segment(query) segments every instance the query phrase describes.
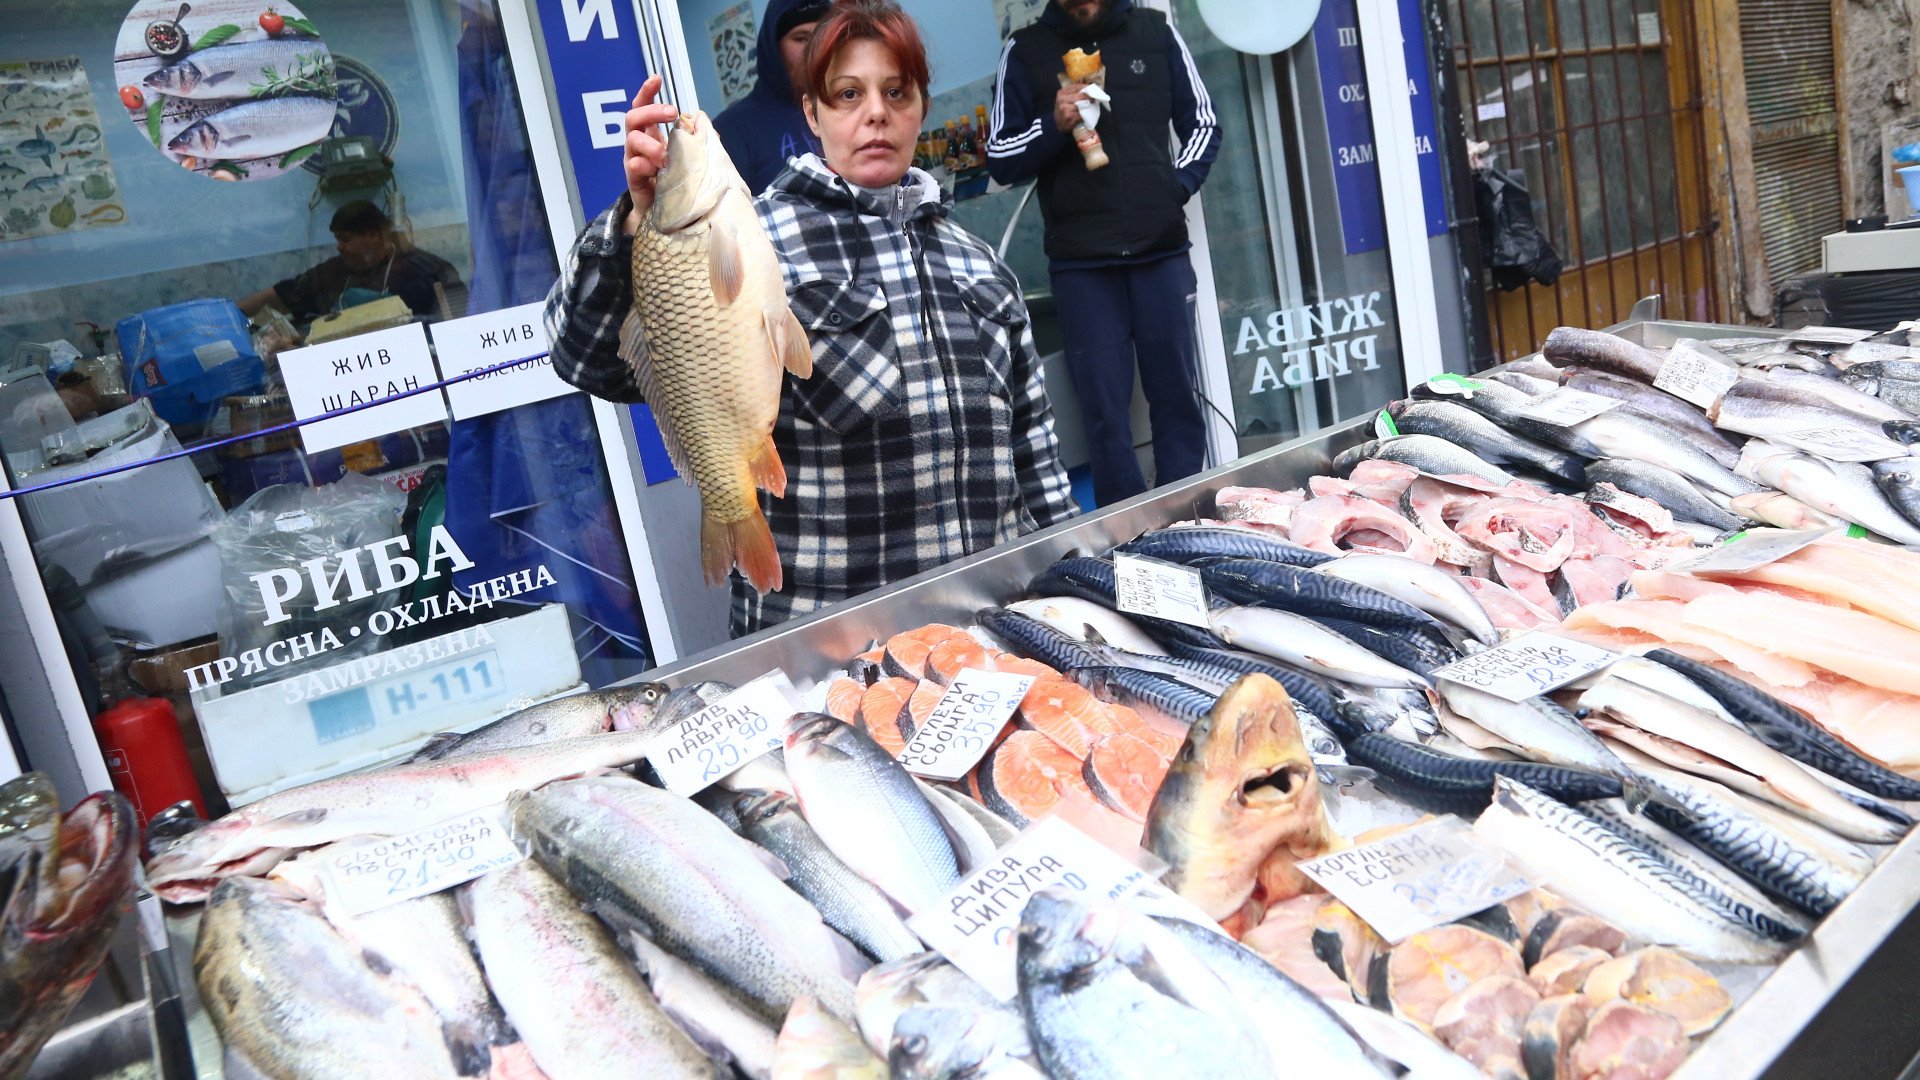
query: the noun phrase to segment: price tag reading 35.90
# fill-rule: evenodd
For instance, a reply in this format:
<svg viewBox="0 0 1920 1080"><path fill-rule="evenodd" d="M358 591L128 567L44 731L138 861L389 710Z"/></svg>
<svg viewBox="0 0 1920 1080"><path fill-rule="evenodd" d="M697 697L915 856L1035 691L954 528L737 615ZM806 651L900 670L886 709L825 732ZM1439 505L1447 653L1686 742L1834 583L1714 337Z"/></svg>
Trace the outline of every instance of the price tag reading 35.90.
<svg viewBox="0 0 1920 1080"><path fill-rule="evenodd" d="M1116 605L1122 613L1148 616L1205 628L1210 627L1207 596L1199 573L1190 568L1152 558L1126 553L1117 553L1114 557Z"/></svg>
<svg viewBox="0 0 1920 1080"><path fill-rule="evenodd" d="M1009 672L991 672L968 668L960 672L949 685L925 722L920 725L899 759L910 773L930 779L959 780L979 761L994 738L1019 705L1036 677Z"/></svg>
<svg viewBox="0 0 1920 1080"><path fill-rule="evenodd" d="M1513 702L1547 693L1613 663L1619 655L1586 643L1542 632L1532 632L1494 648L1479 652L1434 671L1435 677L1467 685Z"/></svg>
<svg viewBox="0 0 1920 1080"><path fill-rule="evenodd" d="M776 671L751 682L673 726L649 744L648 759L667 788L677 794L691 796L757 758L783 744L785 722L795 711L791 684L783 672Z"/></svg>

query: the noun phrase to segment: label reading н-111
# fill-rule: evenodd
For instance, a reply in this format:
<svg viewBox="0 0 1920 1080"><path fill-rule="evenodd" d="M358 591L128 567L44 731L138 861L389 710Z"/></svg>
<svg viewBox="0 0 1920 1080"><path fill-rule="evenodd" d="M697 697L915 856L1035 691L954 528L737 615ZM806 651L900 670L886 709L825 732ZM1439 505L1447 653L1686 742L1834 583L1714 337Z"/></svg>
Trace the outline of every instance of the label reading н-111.
<svg viewBox="0 0 1920 1080"><path fill-rule="evenodd" d="M910 773L931 779L956 780L966 775L985 753L993 739L1012 716L1036 677L1012 672L991 672L968 668L954 677L926 720L918 728L900 756L900 762Z"/></svg>
<svg viewBox="0 0 1920 1080"><path fill-rule="evenodd" d="M1479 689L1512 702L1544 694L1617 661L1618 654L1578 641L1536 631L1437 669L1434 676Z"/></svg>
<svg viewBox="0 0 1920 1080"><path fill-rule="evenodd" d="M784 743L784 723L795 711L792 688L784 672L775 671L749 683L673 726L649 744L647 758L667 788L675 793L690 796Z"/></svg>

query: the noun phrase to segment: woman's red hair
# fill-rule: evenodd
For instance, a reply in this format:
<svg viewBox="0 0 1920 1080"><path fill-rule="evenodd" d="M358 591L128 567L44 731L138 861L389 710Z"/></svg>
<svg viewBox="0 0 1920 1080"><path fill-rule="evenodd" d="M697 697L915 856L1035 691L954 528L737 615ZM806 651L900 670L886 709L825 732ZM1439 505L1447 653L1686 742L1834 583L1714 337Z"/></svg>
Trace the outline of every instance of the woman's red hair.
<svg viewBox="0 0 1920 1080"><path fill-rule="evenodd" d="M930 108L930 74L927 56L916 22L893 0L834 0L828 13L814 29L803 58L804 90L816 103L825 99L828 73L835 57L850 42L863 39L877 41L893 56L905 80L916 87L924 108Z"/></svg>

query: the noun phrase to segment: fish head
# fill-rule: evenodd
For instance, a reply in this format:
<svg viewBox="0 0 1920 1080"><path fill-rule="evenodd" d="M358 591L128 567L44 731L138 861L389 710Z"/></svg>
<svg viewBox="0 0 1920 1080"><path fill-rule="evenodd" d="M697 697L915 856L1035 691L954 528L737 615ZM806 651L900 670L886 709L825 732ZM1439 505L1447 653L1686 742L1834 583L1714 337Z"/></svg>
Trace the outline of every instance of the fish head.
<svg viewBox="0 0 1920 1080"><path fill-rule="evenodd" d="M732 794L732 807L744 825L756 825L774 818L783 813L798 813L798 802L785 792L752 789Z"/></svg>
<svg viewBox="0 0 1920 1080"><path fill-rule="evenodd" d="M988 1066L1007 1055L1001 1045L1001 1033L1016 1022L1006 1013L965 1005L931 1003L910 1007L895 1020L886 1058L893 1080L942 1080L949 1077L989 1075Z"/></svg>
<svg viewBox="0 0 1920 1080"><path fill-rule="evenodd" d="M658 704L653 718L656 725L663 729L686 719L702 709L734 691L735 687L730 684L710 680L695 683L669 691Z"/></svg>
<svg viewBox="0 0 1920 1080"><path fill-rule="evenodd" d="M1095 907L1083 901L1078 893L1063 886L1054 886L1033 895L1023 911L1018 929L1017 952L1019 965L1042 978L1060 979L1091 968L1112 955L1120 938L1121 916L1119 909Z"/></svg>
<svg viewBox="0 0 1920 1080"><path fill-rule="evenodd" d="M207 120L199 120L189 125L168 141L165 148L177 154L199 156L210 155L220 143L220 134L217 128Z"/></svg>
<svg viewBox="0 0 1920 1080"><path fill-rule="evenodd" d="M680 115L669 130L666 163L657 176L654 204L649 215L655 228L664 234L680 230L711 213L727 191L737 189L746 194L746 186L719 139L717 130L703 111Z"/></svg>
<svg viewBox="0 0 1920 1080"><path fill-rule="evenodd" d="M1916 483L1920 478L1920 460L1908 457L1887 459L1872 464L1872 470L1879 487L1884 491L1920 492L1920 487Z"/></svg>
<svg viewBox="0 0 1920 1080"><path fill-rule="evenodd" d="M1290 839L1310 844L1330 829L1321 802L1313 763L1289 695L1277 681L1261 673L1242 677L1221 696L1210 713L1193 725L1172 763L1155 806L1156 815L1165 801L1171 822L1182 819L1192 826L1178 842L1195 848L1186 855L1201 862L1238 860L1237 852L1267 852Z"/></svg>
<svg viewBox="0 0 1920 1080"><path fill-rule="evenodd" d="M797 760L824 759L835 759L852 756L846 743L854 735L862 734L844 722L834 717L818 713L802 713L793 718L786 728L785 752L790 765Z"/></svg>
<svg viewBox="0 0 1920 1080"><path fill-rule="evenodd" d="M141 82L148 89L165 95L180 96L190 94L203 78L202 72L190 60L162 67L150 73Z"/></svg>
<svg viewBox="0 0 1920 1080"><path fill-rule="evenodd" d="M606 692L610 730L636 730L645 728L669 692L664 684L656 682L643 682L627 686L617 687Z"/></svg>

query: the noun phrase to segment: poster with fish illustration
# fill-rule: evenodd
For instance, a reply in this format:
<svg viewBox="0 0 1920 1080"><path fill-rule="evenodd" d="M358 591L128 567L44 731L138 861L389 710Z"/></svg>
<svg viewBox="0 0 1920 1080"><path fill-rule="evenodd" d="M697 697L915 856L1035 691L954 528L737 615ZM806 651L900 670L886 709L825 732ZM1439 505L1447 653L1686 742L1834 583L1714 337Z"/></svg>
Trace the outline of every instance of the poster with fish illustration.
<svg viewBox="0 0 1920 1080"><path fill-rule="evenodd" d="M183 167L214 180L249 181L271 179L298 168L334 129L339 93L335 61L318 28L291 4L266 0L140 0L121 24L115 46L115 74L119 107L151 144Z"/></svg>
<svg viewBox="0 0 1920 1080"><path fill-rule="evenodd" d="M0 241L17 240L124 222L127 218L86 74L77 56L0 63Z"/></svg>
<svg viewBox="0 0 1920 1080"><path fill-rule="evenodd" d="M753 89L757 76L757 33L752 4L747 0L741 1L709 19L709 33L720 90L725 105L731 105L745 97Z"/></svg>

